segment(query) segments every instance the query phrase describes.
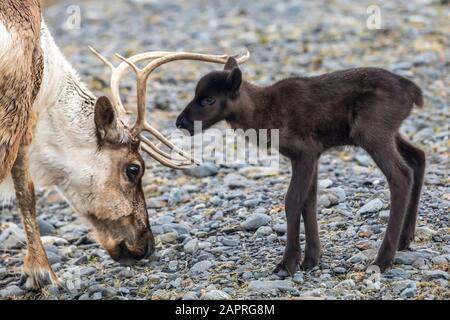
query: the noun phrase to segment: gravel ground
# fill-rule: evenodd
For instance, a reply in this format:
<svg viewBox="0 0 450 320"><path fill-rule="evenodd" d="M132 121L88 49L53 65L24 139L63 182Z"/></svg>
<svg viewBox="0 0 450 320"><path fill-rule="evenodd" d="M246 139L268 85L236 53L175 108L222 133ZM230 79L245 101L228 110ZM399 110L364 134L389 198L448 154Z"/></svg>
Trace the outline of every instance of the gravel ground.
<svg viewBox="0 0 450 320"><path fill-rule="evenodd" d="M111 260L105 251L95 243L76 213L52 190L39 190L38 209L42 232L46 237L46 248L53 268L68 288L49 287L38 293L24 292L17 286L25 250L21 241L20 217L14 204L1 206L0 225L4 236L2 246L9 248L0 252L0 298L47 299L237 299L257 298L314 299L449 299L450 226L449 151L450 120L449 111L449 7L446 1L394 1L381 5L382 30L366 29L366 1L264 1L182 1L131 0L126 1L81 1L81 28L73 30L65 26L72 1L54 4L45 9L47 23L60 47L95 93L100 94L107 83L108 72L87 50L87 45L93 45L108 57L117 52L127 55L147 50L185 50L214 53L231 53L246 47L252 52L251 60L243 68L244 76L260 85L297 74L312 75L355 66L377 66L386 68L413 79L423 89L426 102L425 109L415 109L402 127L402 132L427 152L427 174L420 208L416 240L409 251L398 253L394 267L381 276L365 272L384 236L389 204L389 194L385 178L363 150L346 148L331 151L320 159L319 225L323 251L319 266L308 272L297 272L295 277L284 279L270 273L282 255L286 239L283 199L289 180L290 168L283 158L277 175L256 165L205 165L188 174L167 169L149 159L145 187L152 228L157 237L157 254L131 267L121 266ZM215 66L201 63L180 62L161 69L154 77L149 102L152 109L151 120L160 129L171 131L175 117L191 97L197 78ZM132 78L125 81L123 93L126 102L134 103Z"/></svg>

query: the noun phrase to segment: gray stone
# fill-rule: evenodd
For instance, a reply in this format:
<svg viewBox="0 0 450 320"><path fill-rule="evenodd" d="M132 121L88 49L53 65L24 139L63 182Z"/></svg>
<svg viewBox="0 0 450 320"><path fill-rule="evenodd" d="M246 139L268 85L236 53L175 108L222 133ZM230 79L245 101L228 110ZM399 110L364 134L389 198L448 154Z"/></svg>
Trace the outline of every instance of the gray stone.
<svg viewBox="0 0 450 320"><path fill-rule="evenodd" d="M17 249L21 248L25 245L26 241L26 237L24 231L16 225L12 223L8 223L6 228L4 229L0 235L0 248L7 249Z"/></svg>
<svg viewBox="0 0 450 320"><path fill-rule="evenodd" d="M366 214L369 213L374 213L380 211L383 207L383 202L381 199L377 198L370 201L360 208L358 209L357 214L360 215Z"/></svg>
<svg viewBox="0 0 450 320"><path fill-rule="evenodd" d="M251 215L250 215L242 225L247 230L255 230L262 226L269 224L271 220L270 216L269 216L265 214L255 213Z"/></svg>
<svg viewBox="0 0 450 320"><path fill-rule="evenodd" d="M295 289L291 280L255 280L250 282L249 285L249 290L252 291L260 293L269 293L273 291L273 290L280 291L287 291L287 292L295 290Z"/></svg>
<svg viewBox="0 0 450 320"><path fill-rule="evenodd" d="M50 235L54 232L55 228L53 225L42 219L38 218L37 220L39 228L40 234L42 236L46 236Z"/></svg>
<svg viewBox="0 0 450 320"><path fill-rule="evenodd" d="M368 167L369 166L373 165L374 163L371 157L365 154L359 154L355 156L355 160L362 166Z"/></svg>
<svg viewBox="0 0 450 320"><path fill-rule="evenodd" d="M271 234L272 232L272 228L269 226L262 226L257 229L256 234L260 236L267 236Z"/></svg>
<svg viewBox="0 0 450 320"><path fill-rule="evenodd" d="M333 185L333 181L329 179L322 179L324 180L319 180L318 185L319 189L321 190L331 187Z"/></svg>
<svg viewBox="0 0 450 320"><path fill-rule="evenodd" d="M180 188L172 188L170 191L168 199L168 203L170 206L174 206L180 203L189 199L189 194L184 190Z"/></svg>
<svg viewBox="0 0 450 320"><path fill-rule="evenodd" d="M211 291L207 291L202 297L203 300L227 300L231 299L230 295L223 291L219 290L209 290Z"/></svg>
<svg viewBox="0 0 450 320"><path fill-rule="evenodd" d="M279 234L285 234L287 230L287 224L285 223L278 223L273 226L273 230Z"/></svg>
<svg viewBox="0 0 450 320"><path fill-rule="evenodd" d="M335 290L339 290L343 289L346 290L350 290L354 288L355 286L355 282L351 279L347 279L338 283L334 288Z"/></svg>
<svg viewBox="0 0 450 320"><path fill-rule="evenodd" d="M401 251L403 252L397 252L395 258L395 263L398 264L412 265L419 257L413 252Z"/></svg>
<svg viewBox="0 0 450 320"><path fill-rule="evenodd" d="M425 270L423 272L426 277L430 279L441 279L450 280L450 277L449 273L441 270Z"/></svg>
<svg viewBox="0 0 450 320"><path fill-rule="evenodd" d="M248 187L250 184L248 180L244 177L238 174L233 173L229 173L224 179L225 184L231 189L244 188Z"/></svg>
<svg viewBox="0 0 450 320"><path fill-rule="evenodd" d="M13 286L9 286L4 289L0 290L0 298L8 298L19 297L25 295L25 291L15 285L11 285Z"/></svg>
<svg viewBox="0 0 450 320"><path fill-rule="evenodd" d="M199 300L197 294L194 292L188 292L182 296L182 300Z"/></svg>
<svg viewBox="0 0 450 320"><path fill-rule="evenodd" d="M183 248L185 252L192 254L193 254L198 251L199 247L199 243L198 239L192 239L185 244Z"/></svg>
<svg viewBox="0 0 450 320"><path fill-rule="evenodd" d="M191 267L191 269L190 269L193 274L200 274L208 271L212 265L212 264L210 261L206 260L204 261L202 261L198 262Z"/></svg>
<svg viewBox="0 0 450 320"><path fill-rule="evenodd" d="M230 247L236 247L240 245L240 241L237 239L230 238L226 238L222 241L223 245Z"/></svg>
<svg viewBox="0 0 450 320"><path fill-rule="evenodd" d="M218 171L219 171L217 166L215 164L209 163L202 163L204 164L200 165L184 170L183 173L189 176L200 178L217 175Z"/></svg>

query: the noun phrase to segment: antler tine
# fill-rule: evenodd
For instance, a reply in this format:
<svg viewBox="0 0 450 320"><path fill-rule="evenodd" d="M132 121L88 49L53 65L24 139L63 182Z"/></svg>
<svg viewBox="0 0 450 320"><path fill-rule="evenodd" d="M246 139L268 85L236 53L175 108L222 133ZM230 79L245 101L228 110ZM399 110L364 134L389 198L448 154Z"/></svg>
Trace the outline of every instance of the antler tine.
<svg viewBox="0 0 450 320"><path fill-rule="evenodd" d="M91 51L106 65L112 70L111 81L111 90L114 106L122 113L127 113L126 109L123 105L120 96L119 87L120 79L127 68L131 67L137 75L137 117L136 124L131 128L131 133L142 141L142 149L157 161L164 165L174 169L186 169L186 166L193 163L200 164L194 158L179 148L146 121L145 117L146 107L147 81L150 74L157 68L163 64L177 60L194 60L225 64L229 56L227 55L212 55L184 52L169 52L161 51L147 52L139 54L126 58L118 54L115 55L123 61L115 68L110 62L94 49L90 47ZM170 155L161 150L142 134L144 130L151 134L158 140L185 159L189 161L189 164L183 163L175 163ZM234 56L239 64L246 62L250 56L248 49L245 54L240 57ZM155 59L149 63L142 69L137 66L136 63L144 60Z"/></svg>
<svg viewBox="0 0 450 320"><path fill-rule="evenodd" d="M98 58L107 66L113 71L114 71L115 67L104 57L97 51L94 48L90 46L88 46L88 47L93 54Z"/></svg>

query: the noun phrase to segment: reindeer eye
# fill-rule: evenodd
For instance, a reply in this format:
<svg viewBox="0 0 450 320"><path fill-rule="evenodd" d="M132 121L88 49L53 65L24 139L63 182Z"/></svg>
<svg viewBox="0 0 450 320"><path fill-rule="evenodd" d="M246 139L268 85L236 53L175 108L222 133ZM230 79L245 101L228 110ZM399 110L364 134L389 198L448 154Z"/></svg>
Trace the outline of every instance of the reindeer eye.
<svg viewBox="0 0 450 320"><path fill-rule="evenodd" d="M214 104L216 100L214 97L206 97L208 98L204 98L201 102L201 105L204 106L208 106Z"/></svg>
<svg viewBox="0 0 450 320"><path fill-rule="evenodd" d="M129 166L128 164L125 171L127 176L130 181L135 181L138 176L139 176L140 172L140 166L136 164L130 164Z"/></svg>

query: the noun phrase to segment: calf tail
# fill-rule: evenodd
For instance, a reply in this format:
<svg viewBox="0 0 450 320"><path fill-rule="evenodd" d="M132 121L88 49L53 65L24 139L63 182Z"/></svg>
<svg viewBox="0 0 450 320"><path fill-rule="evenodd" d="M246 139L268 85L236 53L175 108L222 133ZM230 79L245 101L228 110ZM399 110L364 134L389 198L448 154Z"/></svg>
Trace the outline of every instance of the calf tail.
<svg viewBox="0 0 450 320"><path fill-rule="evenodd" d="M415 105L419 107L423 107L423 103L424 105L422 90L413 82L407 79L403 79L406 81L406 89L408 94L411 98Z"/></svg>

